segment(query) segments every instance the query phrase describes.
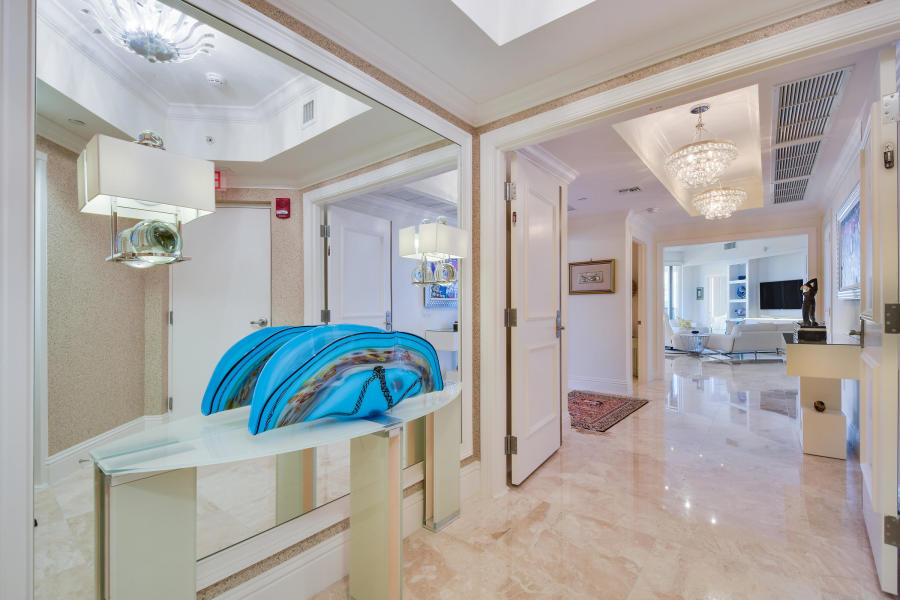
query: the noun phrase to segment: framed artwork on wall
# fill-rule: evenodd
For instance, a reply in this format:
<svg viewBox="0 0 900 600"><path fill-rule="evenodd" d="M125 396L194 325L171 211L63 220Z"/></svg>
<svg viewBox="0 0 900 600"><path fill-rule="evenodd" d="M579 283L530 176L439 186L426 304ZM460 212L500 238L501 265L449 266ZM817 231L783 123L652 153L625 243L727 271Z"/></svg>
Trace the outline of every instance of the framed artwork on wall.
<svg viewBox="0 0 900 600"><path fill-rule="evenodd" d="M696 299L699 300L703 300L704 298L704 288L702 287L697 287L696 290Z"/></svg>
<svg viewBox="0 0 900 600"><path fill-rule="evenodd" d="M839 249L838 258L838 297L842 299L860 299L860 293L861 277L860 212L859 192L857 188L837 214L837 233Z"/></svg>
<svg viewBox="0 0 900 600"><path fill-rule="evenodd" d="M606 259L569 263L569 294L592 294L615 293L615 259Z"/></svg>
<svg viewBox="0 0 900 600"><path fill-rule="evenodd" d="M454 281L453 283L445 285L436 283L424 286L424 306L427 308L457 308L458 304L458 281ZM452 259L450 261L459 273L459 263L458 259ZM435 263L429 263L428 268L434 271L435 267Z"/></svg>

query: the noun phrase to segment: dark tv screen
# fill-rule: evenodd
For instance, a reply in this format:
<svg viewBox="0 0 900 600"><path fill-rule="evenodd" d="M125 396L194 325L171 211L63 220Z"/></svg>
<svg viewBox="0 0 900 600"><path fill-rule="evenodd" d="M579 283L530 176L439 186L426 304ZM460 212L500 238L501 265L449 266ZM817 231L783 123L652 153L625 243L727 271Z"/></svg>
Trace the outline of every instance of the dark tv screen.
<svg viewBox="0 0 900 600"><path fill-rule="evenodd" d="M804 284L802 279L793 280L766 282L760 283L760 309L800 309L802 306L802 293L800 288Z"/></svg>

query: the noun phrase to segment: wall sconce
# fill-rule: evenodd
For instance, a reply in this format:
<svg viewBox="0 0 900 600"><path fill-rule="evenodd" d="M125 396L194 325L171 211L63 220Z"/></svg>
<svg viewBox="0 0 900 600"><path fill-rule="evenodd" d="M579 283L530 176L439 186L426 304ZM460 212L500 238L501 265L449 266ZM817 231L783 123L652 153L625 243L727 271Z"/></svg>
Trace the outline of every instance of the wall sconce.
<svg viewBox="0 0 900 600"><path fill-rule="evenodd" d="M426 218L421 224L401 229L399 233L399 253L401 257L420 260L421 264L416 266L412 273L412 281L413 285L448 284L457 280L457 269L449 260L467 257L468 236L467 232L447 224L447 217L438 217L434 222ZM434 269L429 266L429 262L436 263Z"/></svg>
<svg viewBox="0 0 900 600"><path fill-rule="evenodd" d="M86 213L110 216L110 261L122 262L139 268L188 260L181 255L181 224L215 212L214 164L210 161L166 153L161 137L145 130L135 143L99 134L93 137L79 156L77 165L79 211ZM118 232L118 216L143 220L132 228Z"/></svg>

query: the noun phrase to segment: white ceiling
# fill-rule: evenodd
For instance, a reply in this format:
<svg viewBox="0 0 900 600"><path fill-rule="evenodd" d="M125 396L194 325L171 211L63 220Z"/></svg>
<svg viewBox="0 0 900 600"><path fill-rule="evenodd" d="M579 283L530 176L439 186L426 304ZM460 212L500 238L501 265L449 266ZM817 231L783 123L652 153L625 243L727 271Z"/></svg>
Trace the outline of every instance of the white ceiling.
<svg viewBox="0 0 900 600"><path fill-rule="evenodd" d="M764 189L769 197L771 187L774 89L779 84L846 66L853 66L842 100L831 119L804 201L773 206L768 199L764 207L740 211L730 219L755 218L762 210L774 217L805 208L821 209L826 200L845 141L859 124L859 117L873 91L877 50L862 44L711 85L613 115L581 127L570 133L543 143L542 147L579 172L580 176L569 185L569 202L576 210L570 213L570 218L583 215L634 210L639 212L651 207L659 209L656 214L646 215L649 221L659 225L702 221L703 217L691 217L613 128L615 123L689 104L751 85L759 85L759 134L762 150L761 157ZM640 185L642 192L619 195L616 190Z"/></svg>
<svg viewBox="0 0 900 600"><path fill-rule="evenodd" d="M611 0L598 0L499 47L450 0L271 0L274 4L390 73L470 123L478 125L664 59L833 3L833 0L755 0L751 2L723 2L719 0L633 0L627 4Z"/></svg>
<svg viewBox="0 0 900 600"><path fill-rule="evenodd" d="M450 0L499 46L543 26L596 0L555 0L551 3L544 0Z"/></svg>

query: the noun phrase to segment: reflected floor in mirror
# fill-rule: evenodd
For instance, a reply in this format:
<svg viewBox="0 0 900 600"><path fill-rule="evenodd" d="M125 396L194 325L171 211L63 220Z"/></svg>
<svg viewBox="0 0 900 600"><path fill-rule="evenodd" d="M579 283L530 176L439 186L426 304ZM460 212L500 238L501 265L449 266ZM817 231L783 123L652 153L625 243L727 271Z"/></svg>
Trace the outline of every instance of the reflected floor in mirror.
<svg viewBox="0 0 900 600"><path fill-rule="evenodd" d="M438 534L419 529L404 541L404 598L590 598L641 600L654 598L847 599L881 598L861 512L861 478L858 463L805 455L801 451L796 407L799 379L787 376L781 361L733 364L682 357L666 360L666 379L637 386L636 394L651 402L602 434L581 433L565 426L563 448L522 485L498 499L470 499L463 504L460 518ZM316 596L317 600L347 598L346 579Z"/></svg>
<svg viewBox="0 0 900 600"><path fill-rule="evenodd" d="M35 531L35 600L94 599L94 520L93 469L83 465L78 471L55 484L35 491L35 517L39 524ZM205 557L275 526L275 499L276 463L275 456L241 462L198 468L197 556ZM317 448L316 506L321 506L349 493L349 443L343 443Z"/></svg>

